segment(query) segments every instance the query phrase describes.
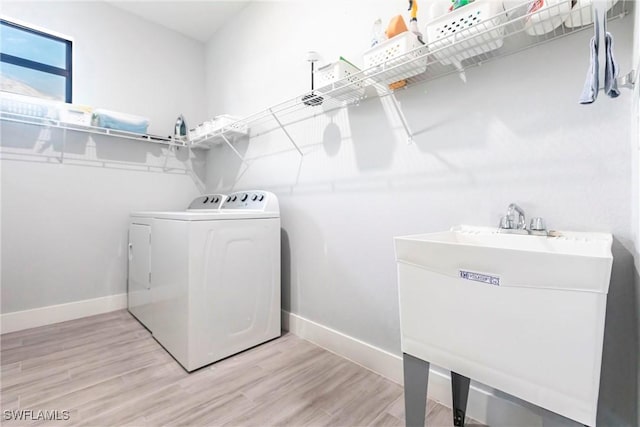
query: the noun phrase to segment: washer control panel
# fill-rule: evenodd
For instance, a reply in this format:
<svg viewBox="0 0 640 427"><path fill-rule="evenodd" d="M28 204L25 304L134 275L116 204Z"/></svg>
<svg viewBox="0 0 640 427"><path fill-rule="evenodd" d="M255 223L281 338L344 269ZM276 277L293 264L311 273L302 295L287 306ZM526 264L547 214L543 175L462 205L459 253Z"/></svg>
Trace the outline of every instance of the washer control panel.
<svg viewBox="0 0 640 427"><path fill-rule="evenodd" d="M268 208L274 204L275 196L267 191L255 190L253 191L241 191L230 194L221 209L246 209L262 211L273 210Z"/></svg>
<svg viewBox="0 0 640 427"><path fill-rule="evenodd" d="M227 196L222 194L207 194L209 195L204 195L197 198L192 201L187 210L197 210L201 209L212 210L217 210L221 207Z"/></svg>

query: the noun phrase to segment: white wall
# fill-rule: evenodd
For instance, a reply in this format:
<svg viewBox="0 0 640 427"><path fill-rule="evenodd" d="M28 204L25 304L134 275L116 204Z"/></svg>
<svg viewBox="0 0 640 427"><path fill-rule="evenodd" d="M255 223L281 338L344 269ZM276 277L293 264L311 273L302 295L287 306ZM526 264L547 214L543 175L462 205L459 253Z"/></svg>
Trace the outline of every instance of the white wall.
<svg viewBox="0 0 640 427"><path fill-rule="evenodd" d="M61 130L3 122L1 128L2 161L1 166L2 299L1 310L3 314L34 308L126 293L127 260L126 255L128 215L133 210L182 209L200 192L196 183L203 179L203 156L184 149L176 151L156 144L70 132L65 137ZM169 135L178 113L184 113L188 121L196 122L206 117L204 109L204 45L179 34L148 22L101 2L2 2L2 14L74 37L74 102L151 117L151 132Z"/></svg>
<svg viewBox="0 0 640 427"><path fill-rule="evenodd" d="M634 173L632 178L633 186L631 199L634 210L633 221L635 225L635 243L636 289L640 289L640 84L636 83L634 91L634 96L632 104L632 126L631 139L633 154ZM636 72L636 81L640 80L640 8L636 2L635 7L634 48L633 61ZM637 291L636 296L637 305L640 306L640 292ZM640 390L640 372L638 378L637 390ZM639 348L637 364L640 366L640 350ZM638 342L640 347L640 326L637 331L639 335ZM640 409L638 412L638 424L640 427Z"/></svg>
<svg viewBox="0 0 640 427"><path fill-rule="evenodd" d="M85 135L69 133L66 144L63 163L58 162L63 148L61 130L54 130L50 136L39 128L3 123L1 132L2 142L1 181L2 201L2 313L11 312L117 294L126 293L128 214L135 210L182 209L200 192L186 171L190 166L186 149L176 156L163 148L146 143L105 137L89 138ZM170 169L163 169L166 155Z"/></svg>
<svg viewBox="0 0 640 427"><path fill-rule="evenodd" d="M264 187L280 197L283 233L283 307L291 312L397 354L400 343L393 236L441 230L460 223L494 226L512 200L522 205L529 216L544 216L552 229L608 231L616 236L614 274L610 290L599 415L603 425L634 425L637 412L638 308L634 284L631 191L630 92L613 101L601 94L595 105L583 106L577 103L587 70L588 31L468 70L466 85L453 75L397 95L415 136L410 146L388 99L372 99L355 106L298 123L288 130L306 154L302 160L278 130L236 144L251 162L245 169L225 146L211 150L207 160L207 189L225 191ZM405 2L355 2L259 2L248 7L231 24L220 30L207 46L207 85L209 113L249 114L305 91L309 82L305 51L316 50L328 61L341 55L361 66L361 54L368 46L371 23L379 16L385 19L404 11ZM631 68L632 18L609 24L616 39L616 53L623 72Z"/></svg>
<svg viewBox="0 0 640 427"><path fill-rule="evenodd" d="M172 134L175 121L179 114L183 114L190 126L206 119L205 100L202 90L204 78L204 48L203 44L105 3L96 1L2 1L2 14L73 38L73 103L145 116L152 120L148 132L163 135Z"/></svg>

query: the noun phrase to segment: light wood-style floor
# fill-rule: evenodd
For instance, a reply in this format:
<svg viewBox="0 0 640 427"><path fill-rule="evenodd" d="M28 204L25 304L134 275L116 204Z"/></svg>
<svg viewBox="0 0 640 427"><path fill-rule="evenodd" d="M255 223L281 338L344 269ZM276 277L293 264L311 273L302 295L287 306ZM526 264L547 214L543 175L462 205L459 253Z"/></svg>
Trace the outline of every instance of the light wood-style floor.
<svg viewBox="0 0 640 427"><path fill-rule="evenodd" d="M192 373L186 373L126 310L3 335L0 342L1 378L0 393L3 425L55 425L56 422L10 422L5 420L3 411L17 409L70 411L70 421L58 421L57 425L136 426L176 425L283 426L404 426L403 392L400 386L360 366L286 332L282 337ZM429 402L428 426L452 426L450 410L434 402Z"/></svg>

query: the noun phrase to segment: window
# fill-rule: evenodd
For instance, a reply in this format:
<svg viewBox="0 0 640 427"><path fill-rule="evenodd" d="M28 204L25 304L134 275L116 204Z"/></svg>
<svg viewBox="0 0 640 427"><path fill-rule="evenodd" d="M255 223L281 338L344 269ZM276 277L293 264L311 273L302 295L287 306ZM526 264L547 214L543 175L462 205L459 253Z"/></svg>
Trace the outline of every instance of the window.
<svg viewBox="0 0 640 427"><path fill-rule="evenodd" d="M72 103L72 42L66 39L5 20L0 19L0 85L0 90L25 95Z"/></svg>

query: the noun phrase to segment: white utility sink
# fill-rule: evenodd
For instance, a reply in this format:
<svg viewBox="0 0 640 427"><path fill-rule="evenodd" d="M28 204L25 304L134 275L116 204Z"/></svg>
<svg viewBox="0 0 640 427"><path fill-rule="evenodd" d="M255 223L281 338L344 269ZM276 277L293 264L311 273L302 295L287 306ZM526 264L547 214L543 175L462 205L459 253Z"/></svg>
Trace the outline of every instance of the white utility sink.
<svg viewBox="0 0 640 427"><path fill-rule="evenodd" d="M584 424L595 425L600 373L606 302L612 263L612 235L601 233L557 232L554 237L497 233L495 228L459 226L448 231L395 238L399 291L403 352L488 385Z"/></svg>

